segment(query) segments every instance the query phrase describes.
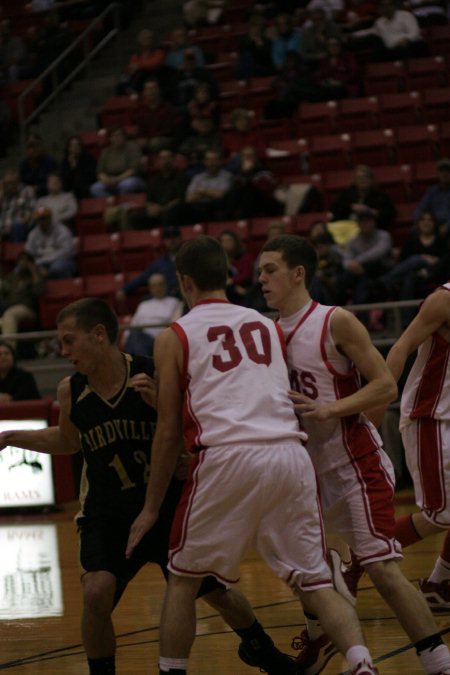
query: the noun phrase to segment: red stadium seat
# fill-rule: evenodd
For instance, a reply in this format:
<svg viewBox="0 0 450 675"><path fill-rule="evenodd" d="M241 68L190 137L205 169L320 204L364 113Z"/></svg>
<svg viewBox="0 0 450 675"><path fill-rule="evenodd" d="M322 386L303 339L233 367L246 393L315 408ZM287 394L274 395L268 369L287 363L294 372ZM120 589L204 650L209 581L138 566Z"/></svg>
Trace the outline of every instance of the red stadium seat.
<svg viewBox="0 0 450 675"><path fill-rule="evenodd" d="M419 157L424 161L435 159L437 155L439 137L437 125L431 124L426 125L402 126L396 130L396 139L397 157L400 162L414 162Z"/></svg>
<svg viewBox="0 0 450 675"><path fill-rule="evenodd" d="M309 166L311 171L315 173L328 170L347 169L351 166L350 154L351 140L351 136L347 133L342 134L320 135L312 137L309 144Z"/></svg>
<svg viewBox="0 0 450 675"><path fill-rule="evenodd" d="M393 163L395 156L395 137L392 129L388 128L387 129L368 131L357 131L352 136L351 153L352 159L354 164L366 164L370 166Z"/></svg>
<svg viewBox="0 0 450 675"><path fill-rule="evenodd" d="M79 244L79 268L81 275L95 274L102 270L103 273L116 271L116 260L115 256L119 238L117 233L107 234L91 234L80 237Z"/></svg>
<svg viewBox="0 0 450 675"><path fill-rule="evenodd" d="M372 130L379 126L378 120L379 102L377 96L368 96L368 97L344 99L338 102L337 111L337 119L336 123L339 130L347 133L359 130Z"/></svg>
<svg viewBox="0 0 450 675"><path fill-rule="evenodd" d="M374 95L401 92L404 88L404 80L405 74L404 69L404 65L402 61L379 63L368 63L365 70L364 81L365 90L367 95Z"/></svg>
<svg viewBox="0 0 450 675"><path fill-rule="evenodd" d="M402 125L413 125L421 122L421 107L422 101L420 92L415 91L408 92L381 94L379 97L379 116L382 127L388 127L397 128Z"/></svg>
<svg viewBox="0 0 450 675"><path fill-rule="evenodd" d="M55 329L56 317L60 310L68 304L82 297L83 289L83 282L80 276L75 278L59 279L51 279L47 280L45 293L39 298L39 313L41 326L45 330Z"/></svg>
<svg viewBox="0 0 450 675"><path fill-rule="evenodd" d="M123 272L135 270L142 270L146 268L154 258L161 254L162 248L161 232L157 229L149 230L131 230L122 232L119 239L117 252L118 268Z"/></svg>
<svg viewBox="0 0 450 675"><path fill-rule="evenodd" d="M335 100L317 103L300 103L297 121L297 135L300 137L308 137L315 134L332 134L336 129L337 104Z"/></svg>
<svg viewBox="0 0 450 675"><path fill-rule="evenodd" d="M429 57L409 59L405 61L406 87L409 90L420 90L431 87L441 87L447 85L447 69L445 61L442 56L433 56Z"/></svg>

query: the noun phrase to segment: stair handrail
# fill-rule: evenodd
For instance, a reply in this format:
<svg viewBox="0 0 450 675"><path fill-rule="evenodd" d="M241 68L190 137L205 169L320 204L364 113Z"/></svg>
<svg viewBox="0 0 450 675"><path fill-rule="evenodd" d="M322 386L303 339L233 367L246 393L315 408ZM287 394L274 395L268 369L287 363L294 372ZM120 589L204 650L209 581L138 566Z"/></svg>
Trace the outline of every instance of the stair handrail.
<svg viewBox="0 0 450 675"><path fill-rule="evenodd" d="M26 142L27 128L48 106L59 94L111 40L120 34L120 6L117 2L113 2L98 16L88 26L40 75L36 78L30 84L18 97L18 116L21 148L24 152ZM53 85L52 92L26 117L25 110L25 100L50 74L53 79ZM84 57L65 78L61 83L57 82L59 64L71 53L76 49L82 41L84 48ZM88 48L87 39L103 20L111 14L113 18L113 26L105 36L90 51ZM119 60L119 54L116 59Z"/></svg>

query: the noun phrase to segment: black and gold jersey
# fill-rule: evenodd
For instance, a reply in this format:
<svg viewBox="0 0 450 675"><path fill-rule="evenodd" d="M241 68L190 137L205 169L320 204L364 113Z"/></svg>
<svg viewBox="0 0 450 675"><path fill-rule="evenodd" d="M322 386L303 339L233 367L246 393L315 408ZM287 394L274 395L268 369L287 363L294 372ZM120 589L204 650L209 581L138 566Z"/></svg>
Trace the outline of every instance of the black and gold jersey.
<svg viewBox="0 0 450 675"><path fill-rule="evenodd" d="M106 400L91 387L86 376L76 373L71 378L71 394L72 398L71 419L79 431L84 462L80 489L81 517L127 520L137 515L143 505L150 467L151 444L156 423L156 411L145 403L141 396L130 384L131 377L142 372L153 375L153 364L151 359L124 354L128 370L126 379L120 392L112 400Z"/></svg>

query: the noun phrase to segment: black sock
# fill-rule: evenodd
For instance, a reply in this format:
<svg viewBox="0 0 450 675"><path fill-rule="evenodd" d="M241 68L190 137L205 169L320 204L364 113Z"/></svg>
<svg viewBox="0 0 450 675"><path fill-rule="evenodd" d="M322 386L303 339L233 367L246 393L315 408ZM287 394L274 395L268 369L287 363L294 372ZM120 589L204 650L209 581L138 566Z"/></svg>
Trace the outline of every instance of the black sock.
<svg viewBox="0 0 450 675"><path fill-rule="evenodd" d="M89 671L90 675L115 675L115 656L106 657L91 659L88 658Z"/></svg>
<svg viewBox="0 0 450 675"><path fill-rule="evenodd" d="M168 671L169 672L160 670L160 675L187 675L187 671L183 669L171 669Z"/></svg>
<svg viewBox="0 0 450 675"><path fill-rule="evenodd" d="M418 655L422 652L426 650L432 651L439 645L443 644L443 641L439 633L435 633L421 640L414 643L414 646Z"/></svg>
<svg viewBox="0 0 450 675"><path fill-rule="evenodd" d="M253 649L258 650L273 647L273 642L269 635L264 630L260 623L255 619L254 623L249 628L243 629L235 629L235 631L241 638L244 642L250 644Z"/></svg>

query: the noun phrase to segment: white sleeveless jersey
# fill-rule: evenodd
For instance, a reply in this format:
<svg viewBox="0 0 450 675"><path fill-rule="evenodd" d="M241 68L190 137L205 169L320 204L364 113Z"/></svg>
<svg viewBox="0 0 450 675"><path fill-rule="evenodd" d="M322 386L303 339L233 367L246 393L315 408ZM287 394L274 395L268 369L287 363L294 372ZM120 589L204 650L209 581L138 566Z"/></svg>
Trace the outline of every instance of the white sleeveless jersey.
<svg viewBox="0 0 450 675"><path fill-rule="evenodd" d="M450 343L437 332L427 338L418 349L417 356L406 381L403 391L401 402L401 426L405 425L409 420L421 417L432 418L438 420L450 420ZM450 292L450 281L441 287Z"/></svg>
<svg viewBox="0 0 450 675"><path fill-rule="evenodd" d="M359 373L349 360L337 351L330 330L330 319L336 308L322 305L313 301L292 317L278 319L287 343L289 375L292 389L322 403L334 401L347 396L358 390L361 385ZM375 428L363 414L355 414L344 418L321 421L304 419L301 424L308 436L306 447L311 457L316 470L319 475L337 467L355 461L382 446L381 438Z"/></svg>
<svg viewBox="0 0 450 675"><path fill-rule="evenodd" d="M184 364L181 386L184 393L183 430L188 449L193 451L207 447L240 443L254 443L290 439L306 439L305 434L300 429L293 405L288 397L289 383L283 338L275 323L253 310L233 305L226 301L206 300L195 305L188 314L171 325L182 343L184 354Z"/></svg>

